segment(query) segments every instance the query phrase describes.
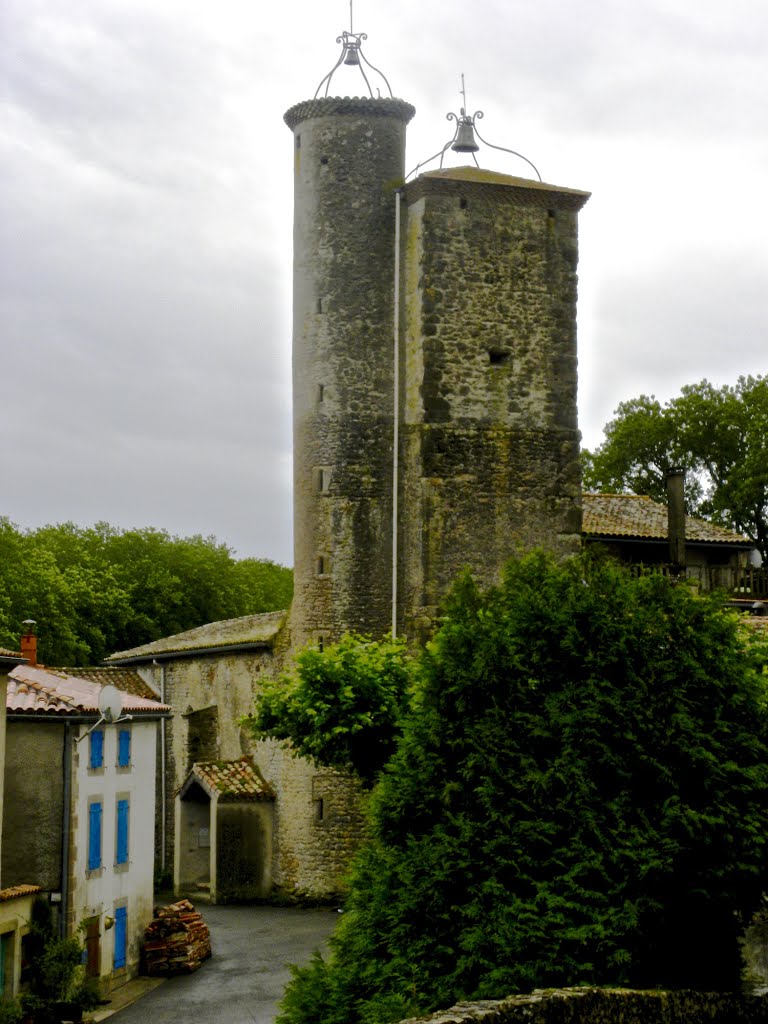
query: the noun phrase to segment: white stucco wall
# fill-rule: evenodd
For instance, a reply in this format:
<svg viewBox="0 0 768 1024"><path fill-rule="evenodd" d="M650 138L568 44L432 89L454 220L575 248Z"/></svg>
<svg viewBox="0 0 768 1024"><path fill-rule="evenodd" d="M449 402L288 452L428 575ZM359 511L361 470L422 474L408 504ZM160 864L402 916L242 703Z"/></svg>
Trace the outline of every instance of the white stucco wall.
<svg viewBox="0 0 768 1024"><path fill-rule="evenodd" d="M143 721L135 717L131 723L104 726L103 769L89 768L89 738L74 745L72 780L72 830L70 838L70 930L74 930L85 920L98 917L100 922L100 977L113 980L137 974L144 929L152 918L153 892L157 720ZM95 871L88 870L89 830L89 804L98 799L102 802L101 867ZM113 970L115 927L106 927L120 905L127 907L127 948L126 967L117 973ZM116 865L117 800L127 798L129 802L128 861L126 865ZM131 754L129 768L118 768L118 729L126 727L131 730ZM79 735L85 736L87 727L82 725Z"/></svg>

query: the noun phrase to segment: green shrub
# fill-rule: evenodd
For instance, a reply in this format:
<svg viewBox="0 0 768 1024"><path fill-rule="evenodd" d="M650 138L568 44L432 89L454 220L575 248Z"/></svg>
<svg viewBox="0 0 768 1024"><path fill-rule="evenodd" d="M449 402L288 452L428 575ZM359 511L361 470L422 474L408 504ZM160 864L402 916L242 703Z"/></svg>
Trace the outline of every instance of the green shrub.
<svg viewBox="0 0 768 1024"><path fill-rule="evenodd" d="M560 565L536 553L510 565L501 585L482 594L468 578L460 582L449 601L445 623L421 662L418 695L397 752L382 775L371 801L371 838L356 862L349 899L326 962L319 958L296 973L285 997L282 1024L379 1024L445 1006L464 997L498 997L535 987L589 984L729 989L739 985L738 932L757 906L765 877L768 828L768 756L765 679L759 650L747 646L733 618L716 603L655 575L634 580L613 564L577 559Z"/></svg>

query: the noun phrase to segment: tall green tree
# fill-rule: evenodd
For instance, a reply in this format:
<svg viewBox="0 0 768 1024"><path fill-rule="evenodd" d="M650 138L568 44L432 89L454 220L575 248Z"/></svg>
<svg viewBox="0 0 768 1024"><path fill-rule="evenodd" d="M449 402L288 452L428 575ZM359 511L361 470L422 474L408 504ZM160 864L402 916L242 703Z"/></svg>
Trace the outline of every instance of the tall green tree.
<svg viewBox="0 0 768 1024"><path fill-rule="evenodd" d="M746 534L768 561L768 377L740 377L734 386L716 387L706 380L684 387L680 395L662 405L652 396L644 396L619 404L615 416L604 429L605 441L593 452L584 452L584 484L588 490L642 493L665 502L665 476L669 469L680 465L687 470L687 502L689 512Z"/></svg>
<svg viewBox="0 0 768 1024"><path fill-rule="evenodd" d="M420 663L419 689L399 747L371 797L370 839L355 864L350 895L327 960L319 956L297 971L284 999L281 1024L379 1024L421 1014L464 998L497 998L516 990L578 984L730 988L740 985L738 931L759 904L768 866L768 746L765 655L742 637L738 623L717 604L655 575L633 580L615 564L577 559L560 565L537 553L510 565L500 586L483 593L465 579L452 596L444 624Z"/></svg>

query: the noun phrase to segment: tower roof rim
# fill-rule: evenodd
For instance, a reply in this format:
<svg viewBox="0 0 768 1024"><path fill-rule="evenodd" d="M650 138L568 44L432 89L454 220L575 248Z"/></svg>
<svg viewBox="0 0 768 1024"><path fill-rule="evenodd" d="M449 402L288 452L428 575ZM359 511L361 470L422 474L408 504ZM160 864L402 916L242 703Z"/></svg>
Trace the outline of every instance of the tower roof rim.
<svg viewBox="0 0 768 1024"><path fill-rule="evenodd" d="M284 115L284 121L292 130L300 123L311 118L344 115L366 115L374 117L395 117L407 124L415 114L415 106L399 98L346 97L323 97L302 101L289 108Z"/></svg>

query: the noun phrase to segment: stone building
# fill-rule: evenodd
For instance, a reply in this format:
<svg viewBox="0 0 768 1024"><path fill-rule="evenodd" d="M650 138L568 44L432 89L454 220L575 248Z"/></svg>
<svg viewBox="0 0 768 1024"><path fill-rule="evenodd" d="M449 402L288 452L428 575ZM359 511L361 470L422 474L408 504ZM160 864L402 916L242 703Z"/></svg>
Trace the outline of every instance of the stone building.
<svg viewBox="0 0 768 1024"><path fill-rule="evenodd" d="M158 806L156 863L163 874L173 871L176 890L199 899L207 896L219 901L265 895L265 877L271 891L286 897L334 898L344 890L346 868L363 832L358 785L351 777L295 757L275 741L254 741L241 719L250 713L264 677L277 676L285 666L290 647L284 611L213 623L111 656L110 663L134 670L175 713L162 727L160 744L163 751ZM233 801L226 799L223 814L215 815L217 801L210 779L230 779L244 757L249 759L274 800L255 809L245 809L246 818L260 817L252 830L246 821L239 834L259 835L260 849L268 852L269 864L222 849L235 836Z"/></svg>

